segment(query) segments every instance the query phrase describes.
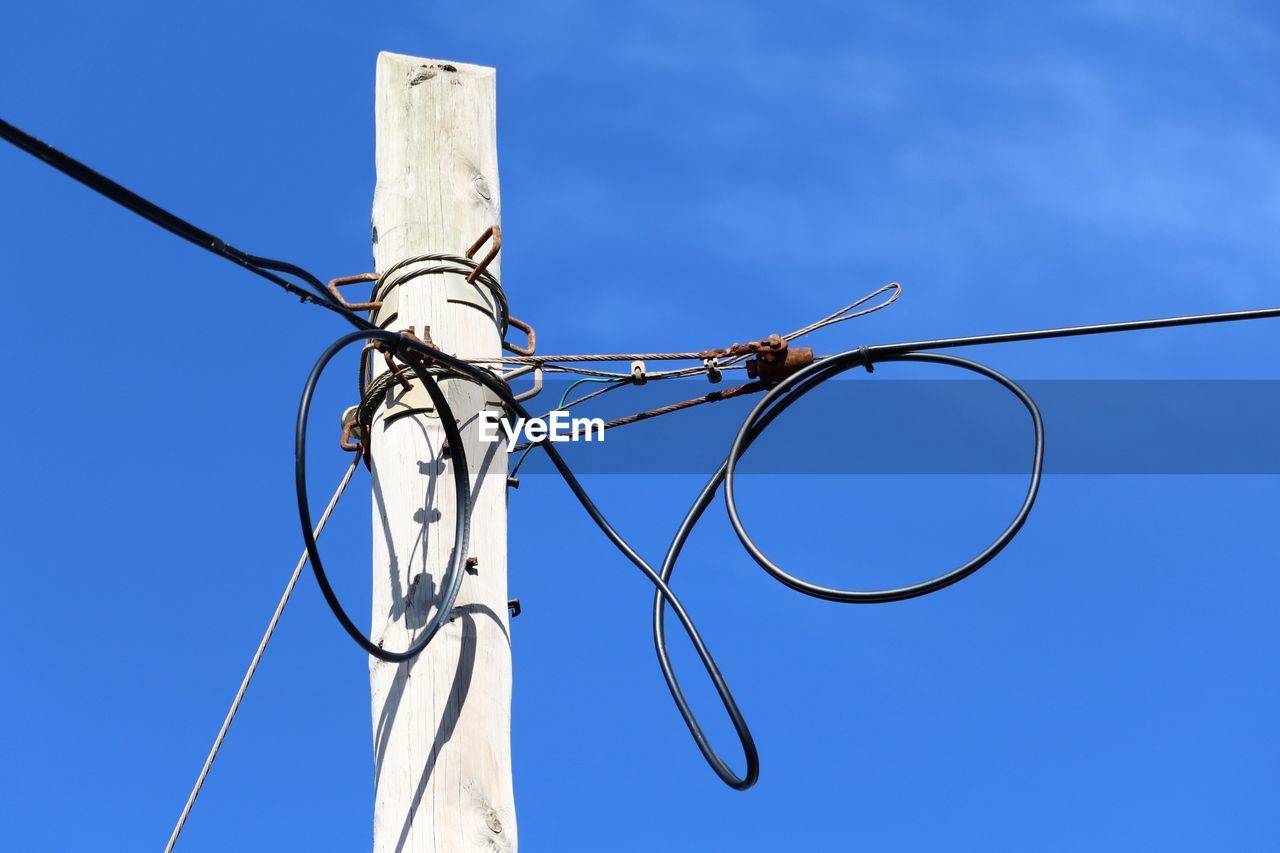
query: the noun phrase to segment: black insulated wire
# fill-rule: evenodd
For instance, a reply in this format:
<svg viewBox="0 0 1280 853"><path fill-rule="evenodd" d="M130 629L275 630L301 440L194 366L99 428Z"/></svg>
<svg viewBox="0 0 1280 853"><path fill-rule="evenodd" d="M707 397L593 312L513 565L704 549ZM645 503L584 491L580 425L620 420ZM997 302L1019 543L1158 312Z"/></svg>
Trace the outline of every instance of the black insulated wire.
<svg viewBox="0 0 1280 853"><path fill-rule="evenodd" d="M457 510L453 550L442 587L443 592L437 611L408 649L401 651L390 651L371 641L358 628L343 607L328 578L313 532L306 476L306 441L310 409L316 386L326 367L338 353L354 342L364 340L379 340L391 345L403 340L399 334L377 329L370 331L356 330L340 338L328 347L314 365L304 386L297 416L295 436L295 485L298 509L308 559L326 602L346 632L370 655L387 662L404 662L418 656L451 615L463 579L469 541L471 506L471 492L464 445L458 423L446 398L433 377L415 359L409 362L416 376L428 393L440 416L450 452L448 462L453 474Z"/></svg>
<svg viewBox="0 0 1280 853"><path fill-rule="evenodd" d="M968 576L991 560L1015 537L1031 511L1038 490L1042 471L1044 439L1042 418L1033 400L1019 385L991 368L954 356L925 353L887 354L875 360L929 362L961 368L996 381L1020 400L1031 415L1035 435L1030 484L1023 504L1005 531L977 556L936 578L899 589L871 591L830 590L796 578L769 561L750 539L738 515L732 482L740 458L782 412L826 381L854 367L869 366L869 349L860 348L817 362L772 388L754 407L737 434L726 459L708 481L678 529L657 572L606 520L552 442L539 443L588 515L609 540L655 587L653 626L655 648L662 674L679 712L705 761L724 783L740 791L752 786L759 777L759 756L750 729L716 661L669 583L684 544L723 483L730 520L749 553L768 571L793 589L827 600L861 603L894 601L935 592ZM494 390L511 412L527 420L529 412L515 400L508 386L488 371L415 340L387 332L372 333L354 332L338 340L325 351L310 375L298 413L296 478L300 515L310 559L327 602L347 632L368 652L383 660L407 660L427 645L434 630L423 634L407 652L389 653L370 642L347 616L329 584L312 536L306 502L305 457L306 417L316 381L336 352L356 340L373 338L423 355ZM738 738L746 765L741 775L715 751L686 698L670 658L665 629L666 608L675 612L718 696ZM431 377L421 370L419 376L437 403L451 448L461 446L460 428ZM465 466L454 468L459 508L470 508ZM451 583L435 617L438 623L450 612L457 589ZM453 580L467 540L459 537L450 571Z"/></svg>
<svg viewBox="0 0 1280 853"><path fill-rule="evenodd" d="M310 535L310 514L307 496L305 451L307 418L316 382L327 364L344 347L360 339L379 339L391 345L394 352L409 349L476 381L493 391L514 414L527 420L531 415L514 397L507 385L488 371L421 342L394 333L378 330L370 332L352 332L334 342L322 355L311 372L300 403L295 434L295 480L299 514L308 556L327 603L349 635L368 653L382 660L399 661L410 659L423 649L432 638L425 631L408 651L390 654L367 639L349 618L328 581L314 537ZM738 775L710 749L687 703L680 711L713 770L729 786L742 791L755 783L759 772L758 754L751 732L723 676L689 614L664 579L622 537L599 510L554 445L546 442L540 445L585 511L607 538L650 581L665 604L671 608L689 638L737 734L747 764L744 774ZM436 402L451 450L463 446L457 422L437 388L431 399ZM460 517L469 515L470 497L465 464L453 459ZM466 540L456 539L451 571L457 568L457 559L465 553ZM442 601L435 618L447 618L453 601ZM663 672L674 695L680 691L673 671ZM429 391L437 386L424 370L417 374Z"/></svg>
<svg viewBox="0 0 1280 853"><path fill-rule="evenodd" d="M749 445L764 429L753 429L766 413L776 416L824 381L855 367L871 367L867 352L860 349L838 355L800 371L771 390L759 400L744 422L733 442L722 475L728 517L742 545L755 562L781 583L805 595L840 603L882 603L909 599L938 591L967 577L985 565L1010 543L1025 523L1032 509L1040 487L1044 452L1044 426L1038 407L1027 392L1006 376L974 361L939 353L918 352L884 355L879 361L917 362L947 365L975 373L995 381L1016 397L1030 414L1034 433L1034 442L1030 478L1024 500L1012 520L997 538L970 560L936 577L903 587L867 591L836 589L807 582L787 572L768 558L749 536L739 514L735 489L735 476L738 463ZM816 382L804 384L811 375Z"/></svg>
<svg viewBox="0 0 1280 853"><path fill-rule="evenodd" d="M358 328L365 329L375 328L372 324L347 309L336 301L317 277L296 265L247 253L152 202L43 141L0 118L0 138L45 163L133 213L209 252L224 258L273 283L306 302L316 304L338 314ZM302 287L275 273L282 273L304 281L311 289Z"/></svg>
<svg viewBox="0 0 1280 853"><path fill-rule="evenodd" d="M742 791L752 786L759 777L759 758L752 734L728 684L689 615L669 585L675 566L692 531L724 484L727 514L742 545L757 563L780 582L806 595L843 603L888 603L935 593L971 575L998 555L1020 533L1034 504L1042 478L1045 430L1039 409L1026 390L1000 372L970 360L928 350L1279 317L1280 307L1190 316L859 347L815 362L772 387L755 405L736 434L726 458L705 485L679 526L657 571L636 552L601 513L552 442L537 442L593 522L608 539L654 585L653 640L662 674L680 714L708 765L725 784ZM874 590L850 590L825 587L800 579L770 560L749 536L739 514L734 486L737 466L745 453L779 415L823 383L848 370L862 366L869 374L878 362L918 362L945 365L978 374L1004 387L1021 403L1031 417L1034 435L1030 477L1026 494L1013 519L996 539L971 559L935 577L902 587ZM302 460L306 412L316 377L338 349L360 338L378 338L397 348L414 351L493 390L513 414L528 420L529 412L515 400L508 386L487 370L415 340L388 332L358 333L345 336L328 349L312 373L299 414L297 470L299 502L307 548L327 601L345 628L365 650L384 660L404 660L422 649L430 637L415 643L413 649L393 657L367 640L345 614L324 577L305 508L305 465ZM684 693L671 661L665 631L666 608L671 608L692 644L736 732L746 765L741 776L712 747ZM458 425L442 399L439 405L447 431L457 435ZM419 374L429 391L440 392L430 377ZM459 506L470 506L459 497Z"/></svg>
<svg viewBox="0 0 1280 853"><path fill-rule="evenodd" d="M1032 470L1027 494L1015 517L1002 534L977 556L938 577L902 588L870 591L831 590L796 578L771 562L751 541L739 516L733 487L736 468L743 455L781 413L824 382L854 367L872 368L866 348L855 349L815 363L775 386L756 404L739 429L726 459L709 479L680 524L664 558L659 575L668 584L685 544L723 482L728 515L747 552L769 573L788 586L809 596L845 603L877 603L901 600L935 592L960 580L981 568L1009 544L1025 523L1038 492L1043 465L1044 434L1042 418L1032 398L1012 380L986 366L954 356L914 353L885 356L881 361L913 361L939 363L965 369L994 380L1014 394L1031 415L1034 434ZM681 689L669 655L665 633L665 603L661 595L655 594L652 617L654 646L662 673L679 711L704 758L723 780L726 766L710 744ZM758 764L749 756L753 775L758 772Z"/></svg>
<svg viewBox="0 0 1280 853"><path fill-rule="evenodd" d="M653 622L655 648L664 677L680 713L708 764L724 782L735 789L747 789L758 779L759 759L751 733L723 676L669 582L685 542L723 483L729 520L745 549L762 568L788 587L817 598L846 603L882 603L931 594L966 577L994 558L1020 531L1032 508L1040 483L1043 460L1043 422L1034 401L1011 379L974 361L925 351L971 346L1280 317L1280 307L1144 320L918 341L863 347L817 361L775 386L757 403L739 430L724 461L708 481L679 527L657 572L616 531L592 501L552 443L538 442L596 526L655 587ZM840 590L813 584L781 569L754 544L739 515L734 488L736 468L743 455L774 419L815 387L850 368L892 361L928 362L956 367L987 377L1009 390L1030 413L1035 433L1031 478L1024 502L1007 528L976 557L934 578L900 588L877 590ZM439 610L405 651L387 651L365 637L344 610L329 581L313 536L306 487L306 430L314 389L326 366L339 351L357 340L381 340L399 351L413 350L481 383L498 394L511 411L527 419L530 415L514 398L506 385L487 371L414 340L378 328L337 301L317 277L295 264L249 254L152 202L0 118L0 138L150 222L273 283L292 294L340 315L358 330L339 339L324 352L309 376L300 402L295 439L295 477L299 514L308 558L326 601L345 630L366 652L384 661L405 662L421 652L448 618L463 580L470 521L470 484L459 426L435 379L417 363L409 362L438 409L451 450L458 510L454 547ZM712 748L683 694L669 656L665 634L665 608L671 607L690 639L732 723L743 750L746 768L740 776ZM304 288L283 275L304 282Z"/></svg>

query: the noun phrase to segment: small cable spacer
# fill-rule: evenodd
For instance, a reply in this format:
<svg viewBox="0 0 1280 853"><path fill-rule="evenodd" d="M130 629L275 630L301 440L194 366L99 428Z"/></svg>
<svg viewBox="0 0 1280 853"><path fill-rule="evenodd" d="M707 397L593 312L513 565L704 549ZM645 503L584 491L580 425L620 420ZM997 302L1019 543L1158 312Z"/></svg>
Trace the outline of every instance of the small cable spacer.
<svg viewBox="0 0 1280 853"><path fill-rule="evenodd" d="M718 366L716 357L703 358L703 363L707 373L708 381L713 384L721 382L724 376Z"/></svg>
<svg viewBox="0 0 1280 853"><path fill-rule="evenodd" d="M862 365L868 373L874 373L874 366L872 360L870 349L866 346L857 347L857 351L862 359Z"/></svg>

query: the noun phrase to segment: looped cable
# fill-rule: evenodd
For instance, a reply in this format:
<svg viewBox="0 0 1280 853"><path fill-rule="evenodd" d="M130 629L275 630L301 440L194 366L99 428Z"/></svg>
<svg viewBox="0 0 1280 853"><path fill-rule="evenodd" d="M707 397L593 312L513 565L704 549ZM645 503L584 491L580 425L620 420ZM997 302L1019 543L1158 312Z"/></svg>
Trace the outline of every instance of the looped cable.
<svg viewBox="0 0 1280 853"><path fill-rule="evenodd" d="M409 363L416 377L426 390L440 415L451 455L457 510L453 549L442 586L444 590L437 611L409 648L399 652L385 650L365 636L346 612L330 583L313 533L307 487L306 460L307 428L311 405L317 383L330 361L350 344L362 340L379 340L392 345L400 345L410 340L396 333L373 329L352 331L331 344L316 362L305 384L300 402L295 433L295 484L298 509L306 551L318 584L327 603L343 628L370 655L387 662L403 662L413 659L427 646L451 614L465 573L464 564L469 542L471 506L471 492L465 450L458 423L436 379L417 361ZM367 448L365 459L369 458L372 450Z"/></svg>
<svg viewBox="0 0 1280 853"><path fill-rule="evenodd" d="M996 556L1015 536L1027 519L1038 491L1043 463L1043 424L1035 403L1016 383L991 368L953 356L930 353L876 353L877 360L930 362L958 367L991 378L1014 394L1031 414L1035 435L1031 480L1024 503L1003 533L976 557L937 577L901 588L869 591L830 589L794 577L768 559L751 540L739 516L733 481L740 458L777 416L822 383L854 367L871 364L873 350L864 346L810 365L772 387L755 406L739 430L727 456L705 486L677 530L659 570L655 571L607 521L552 443L538 443L589 516L612 543L654 585L653 637L660 668L679 712L710 768L730 787L741 790L751 787L759 777L759 757L750 729L714 659L669 583L683 546L723 482L727 512L741 542L753 559L785 585L816 598L849 603L874 603L901 600L935 592L972 574ZM454 458L455 482L458 490L459 527L450 568L447 598L427 632L405 652L387 652L370 643L348 618L329 585L307 526L304 447L307 415L316 379L337 351L359 339L381 339L398 351L413 351L451 371L471 377L494 392L520 418L530 417L506 384L486 370L412 338L387 332L354 332L331 345L312 371L300 406L297 439L299 508L309 555L327 601L344 627L368 652L383 660L407 660L422 650L449 609L461 580L459 562L467 550L467 520L471 504L464 459ZM690 640L734 728L747 763L740 776L715 751L686 698L670 658L665 631L666 608L671 608ZM407 359L436 402L450 443L460 455L463 448L455 418L430 374L422 369L419 358Z"/></svg>

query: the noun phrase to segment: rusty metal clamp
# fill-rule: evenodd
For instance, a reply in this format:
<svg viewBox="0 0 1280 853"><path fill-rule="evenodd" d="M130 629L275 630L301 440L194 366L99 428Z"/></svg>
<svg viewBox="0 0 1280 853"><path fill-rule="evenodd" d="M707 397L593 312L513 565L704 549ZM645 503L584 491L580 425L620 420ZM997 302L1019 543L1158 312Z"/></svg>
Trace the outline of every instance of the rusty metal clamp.
<svg viewBox="0 0 1280 853"><path fill-rule="evenodd" d="M501 229L499 225L494 224L484 231L476 241L470 246L464 255L471 260L487 240L491 240L491 249L467 276L465 280L469 283L474 284L476 279L487 270L488 266L497 256L501 249Z"/></svg>
<svg viewBox="0 0 1280 853"><path fill-rule="evenodd" d="M508 324L526 333L527 337L527 347L521 347L503 340L502 346L505 350L525 356L531 356L535 354L536 348L536 333L532 326L512 316L507 316Z"/></svg>
<svg viewBox="0 0 1280 853"><path fill-rule="evenodd" d="M783 348L763 351L747 361L745 366L748 377L753 379L757 378L769 382L778 382L814 362L814 354L812 348L788 348L784 340Z"/></svg>
<svg viewBox="0 0 1280 853"><path fill-rule="evenodd" d="M334 278L328 283L328 290L342 306L352 311L375 310L382 306L382 301L373 301L354 303L347 302L338 289L348 285L367 282L376 282L379 278L378 273L364 273L356 275Z"/></svg>

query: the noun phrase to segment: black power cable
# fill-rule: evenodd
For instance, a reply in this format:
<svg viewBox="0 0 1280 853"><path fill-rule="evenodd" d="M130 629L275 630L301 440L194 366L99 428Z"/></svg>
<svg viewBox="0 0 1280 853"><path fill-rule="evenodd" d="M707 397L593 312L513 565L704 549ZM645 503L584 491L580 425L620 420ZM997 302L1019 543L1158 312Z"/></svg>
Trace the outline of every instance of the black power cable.
<svg viewBox="0 0 1280 853"><path fill-rule="evenodd" d="M739 429L723 462L709 479L677 529L659 570L655 571L610 524L552 443L537 441L597 528L654 585L653 637L660 668L680 714L709 766L730 787L744 791L759 779L759 757L750 729L711 653L669 583L684 545L723 483L728 517L745 549L764 570L789 587L810 596L842 603L883 603L909 599L939 591L971 575L995 558L1022 530L1037 497L1043 471L1044 431L1042 416L1030 395L1009 377L977 362L928 350L1277 317L1280 310L1275 308L931 340L857 348L817 361L776 384L757 402ZM1024 500L1005 530L975 557L939 575L907 586L875 590L845 590L821 586L796 577L769 559L750 537L738 512L734 486L737 465L747 451L780 414L823 383L851 369L863 366L869 373L880 362L921 362L950 366L981 375L1001 385L1020 401L1031 417L1034 436L1030 478ZM357 339L380 339L396 354L415 353L492 389L514 415L528 420L529 412L515 400L508 386L489 371L409 337L383 332L346 335L324 352L313 371L304 392L296 434L296 472L300 517L311 563L330 606L346 630L368 652L384 660L405 660L427 645L432 629L404 653L389 653L369 642L350 621L330 587L310 530L310 517L306 502L305 461L306 419L315 382L335 352ZM670 658L665 631L665 608L674 610L734 727L747 763L740 776L712 748L683 692ZM416 372L440 408L450 447L461 447L458 425L431 377L422 370ZM462 497L466 479L454 465L460 508L470 506ZM466 538L460 538L451 572L457 571L457 559L465 550ZM439 621L453 603L451 596L436 615Z"/></svg>
<svg viewBox="0 0 1280 853"><path fill-rule="evenodd" d="M1036 434L1031 483L1025 501L1010 526L977 557L937 578L897 590L854 592L830 590L800 581L768 561L749 539L738 517L733 491L734 472L739 459L777 416L822 383L851 368L869 364L866 349L858 349L815 363L771 389L758 403L740 429L725 461L710 479L676 533L660 569L656 572L607 521L552 443L540 444L583 508L611 542L638 568L655 587L654 638L661 671L680 713L708 764L728 786L742 790L754 785L759 773L758 754L750 730L723 676L690 617L668 583L678 557L694 527L724 481L730 517L745 546L761 565L789 586L807 594L831 600L857 602L890 601L927 594L954 583L986 564L1012 540L1028 516L1038 490L1043 459L1043 424L1032 398L1011 380L990 368L953 356L922 353L888 354L880 360L933 362L959 367L993 379L1013 393L1030 412ZM404 660L421 651L450 609L457 589L452 583L432 623L407 652L390 653L370 642L354 625L332 591L315 544L307 501L305 450L307 416L316 381L336 352L357 339L377 338L397 351L420 354L476 381L495 392L515 415L526 419L530 416L504 383L488 371L415 340L387 332L353 332L338 340L322 354L307 382L298 414L295 475L301 522L311 564L331 609L349 634L368 652L383 660ZM746 762L745 772L738 776L711 746L683 692L670 659L664 627L665 608L670 606L691 642L736 731ZM451 451L462 446L458 425L433 380L421 370L417 372L439 407ZM452 460L459 497L459 522L469 508L465 464ZM465 531L456 541L450 579L459 580L457 559L466 551ZM418 363L411 355L408 364Z"/></svg>
<svg viewBox="0 0 1280 853"><path fill-rule="evenodd" d="M776 417L821 384L850 369L870 364L863 349L838 354L808 367L778 384L759 400L741 426L724 461L707 482L682 521L661 565L660 577L669 582L684 545L723 483L727 510L731 523L747 551L763 568L786 585L809 596L845 603L882 603L930 594L963 579L985 565L1010 543L1026 521L1038 492L1043 464L1044 430L1039 410L1025 390L999 372L975 362L951 356L917 353L886 356L882 361L913 361L937 363L961 368L992 379L1010 391L1026 407L1032 418L1034 441L1031 477L1027 494L1013 521L987 548L966 563L932 579L901 588L869 591L837 590L815 585L794 577L770 561L751 540L739 516L734 489L734 478L738 462ZM655 594L653 614L653 634L655 649L663 675L679 711L705 759L722 779L737 788L726 776L724 762L711 747L681 689L668 653L665 631L665 604L661 595ZM752 777L758 773L758 766L748 752L748 774Z"/></svg>
<svg viewBox="0 0 1280 853"><path fill-rule="evenodd" d="M878 361L900 361L942 364L973 372L997 382L1013 394L1029 412L1034 430L1034 446L1029 484L1024 500L1013 519L999 536L976 556L961 565L933 578L903 587L868 591L834 589L810 583L793 576L770 560L751 539L739 514L735 494L735 476L738 463L748 447L772 419L822 383L852 368L869 366L868 350L860 349L833 356L798 372L769 391L755 406L742 425L716 478L723 480L726 507L730 522L747 553L773 577L792 589L813 597L840 603L882 603L905 600L936 592L965 578L989 562L1017 535L1030 513L1039 490L1043 465L1044 431L1041 415L1034 401L1025 390L1003 374L981 364L954 356L925 352L909 352L884 356Z"/></svg>
<svg viewBox="0 0 1280 853"><path fill-rule="evenodd" d="M31 155L148 221L212 253L228 260L273 283L305 302L313 303L339 314L359 329L372 329L373 325L336 301L318 278L304 269L293 264L249 254L150 201L41 140L0 118L0 138ZM283 273L304 281L312 290L305 289L275 273Z"/></svg>
<svg viewBox="0 0 1280 853"><path fill-rule="evenodd" d="M1036 405L1024 389L997 371L966 359L924 351L981 345L1280 317L1280 307L1125 322L929 340L863 347L823 359L776 384L755 406L739 430L724 461L708 481L677 530L659 571L655 571L605 519L553 444L538 442L589 516L615 546L655 587L653 622L655 646L664 677L680 713L708 764L725 783L738 790L749 788L758 779L759 761L752 735L718 667L684 607L668 585L676 562L691 532L723 482L728 516L743 546L760 566L785 585L811 596L844 603L878 603L908 599L941 590L977 571L1008 545L1024 525L1038 493L1043 463L1043 423ZM776 417L823 382L851 368L889 361L913 361L948 365L986 376L1009 390L1031 414L1034 430L1034 449L1029 490L1013 520L997 538L974 558L932 579L892 590L841 590L816 585L792 575L770 560L752 541L738 513L734 487L735 468L745 452ZM346 613L328 579L313 534L306 485L306 431L314 390L326 366L342 349L358 340L381 340L394 353L418 353L493 390L514 413L527 420L529 413L516 401L507 386L488 371L410 338L378 328L337 301L318 278L296 265L246 253L137 194L1 119L0 137L147 220L274 283L290 293L339 314L358 329L326 348L309 375L300 403L295 432L295 480L300 521L308 558L328 605L349 635L369 654L392 663L411 659L423 650L449 617L462 583L469 533L471 494L460 427L434 377L414 358L407 359L439 411L451 452L458 511L455 545L437 613L406 651L387 651L365 637ZM735 729L748 764L740 777L712 749L681 689L668 654L664 622L666 606L671 607L689 637ZM308 284L309 291L275 273L292 276Z"/></svg>
<svg viewBox="0 0 1280 853"><path fill-rule="evenodd" d="M367 653L387 662L402 662L417 657L452 614L453 605L461 586L469 542L471 503L471 491L463 441L457 420L437 382L416 359L408 360L415 374L428 393L441 418L449 450L449 463L453 471L457 511L453 550L442 586L442 596L435 614L408 649L401 651L388 651L365 637L344 609L327 576L313 531L306 479L306 437L311 404L317 384L326 367L337 354L357 340L376 340L393 345L404 340L398 333L376 329L368 331L358 330L341 337L327 348L313 367L302 392L296 423L295 444L295 483L300 521L304 529L303 536L308 558L325 600L344 629Z"/></svg>

